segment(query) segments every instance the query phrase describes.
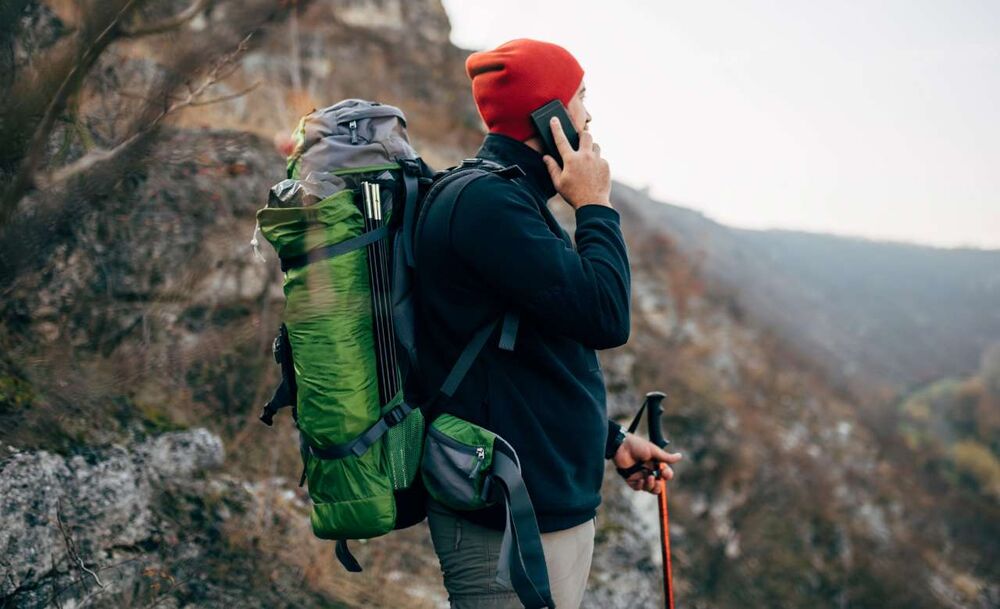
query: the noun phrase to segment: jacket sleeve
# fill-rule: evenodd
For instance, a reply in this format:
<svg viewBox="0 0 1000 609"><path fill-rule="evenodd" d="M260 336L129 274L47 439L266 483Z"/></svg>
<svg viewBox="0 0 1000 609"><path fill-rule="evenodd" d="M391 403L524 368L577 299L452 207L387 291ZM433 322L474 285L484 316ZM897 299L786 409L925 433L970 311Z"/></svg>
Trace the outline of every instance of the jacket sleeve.
<svg viewBox="0 0 1000 609"><path fill-rule="evenodd" d="M451 242L459 257L497 293L498 298L508 301L547 330L570 338L591 349L607 349L625 344L630 334L630 273L626 245L620 229L620 215L615 209L601 205L584 205L576 211L576 250L550 229L532 196L505 179L487 176L470 184L456 203L451 224Z"/></svg>

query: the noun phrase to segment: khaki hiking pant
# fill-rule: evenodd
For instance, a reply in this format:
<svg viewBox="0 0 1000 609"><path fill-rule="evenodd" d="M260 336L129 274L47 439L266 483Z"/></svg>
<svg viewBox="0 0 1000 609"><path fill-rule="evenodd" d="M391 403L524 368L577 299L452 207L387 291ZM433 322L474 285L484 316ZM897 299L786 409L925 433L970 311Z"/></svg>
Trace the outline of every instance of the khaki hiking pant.
<svg viewBox="0 0 1000 609"><path fill-rule="evenodd" d="M459 518L435 501L429 499L428 520L433 544L441 566L444 582L452 609L519 609L523 606L513 591L505 589L495 582L502 532L489 529ZM553 600L558 609L578 609L582 599L590 570L594 546L595 520L591 520L570 529L541 534L541 537Z"/></svg>

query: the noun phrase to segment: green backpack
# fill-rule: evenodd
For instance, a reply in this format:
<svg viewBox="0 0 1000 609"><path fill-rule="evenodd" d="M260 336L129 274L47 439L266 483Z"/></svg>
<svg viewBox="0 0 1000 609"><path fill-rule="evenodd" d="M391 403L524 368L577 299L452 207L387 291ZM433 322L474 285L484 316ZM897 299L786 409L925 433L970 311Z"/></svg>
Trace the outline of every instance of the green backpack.
<svg viewBox="0 0 1000 609"><path fill-rule="evenodd" d="M287 179L272 186L267 206L257 212L258 230L277 252L284 275L285 311L272 349L283 379L259 417L268 426L279 409L290 405L299 434L303 469L300 484L308 483L313 533L319 538L336 540L336 556L349 571L362 571L346 542L350 539L368 539L421 522L426 517L426 494L455 510L476 509L503 500L509 509L497 580L513 588L527 607L553 606L537 525L513 449L495 434L451 415L442 415L428 426L422 413L438 400L452 396L477 356L500 326L499 348L514 350L519 316L511 310L476 331L433 399L417 406L403 394L407 379L421 381L414 329L413 281L417 230L431 200L453 205L460 191L474 179L493 173L512 179L524 174L515 166L505 168L481 159L469 159L450 169L433 173L408 143L405 117L397 107L352 98L304 116L295 131L296 146L287 163Z"/></svg>

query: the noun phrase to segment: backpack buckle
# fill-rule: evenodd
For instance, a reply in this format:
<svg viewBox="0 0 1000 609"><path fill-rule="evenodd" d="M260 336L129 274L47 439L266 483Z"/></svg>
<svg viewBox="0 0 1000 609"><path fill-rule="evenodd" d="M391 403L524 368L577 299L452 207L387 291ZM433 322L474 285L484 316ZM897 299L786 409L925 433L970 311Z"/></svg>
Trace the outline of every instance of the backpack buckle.
<svg viewBox="0 0 1000 609"><path fill-rule="evenodd" d="M272 354L276 364L281 364L284 358L284 351L283 346L281 342L281 336L279 335L273 339L272 346Z"/></svg>
<svg viewBox="0 0 1000 609"><path fill-rule="evenodd" d="M405 173L415 176L421 176L422 173L418 159L411 159L405 158L403 159L397 159L397 161L400 165Z"/></svg>
<svg viewBox="0 0 1000 609"><path fill-rule="evenodd" d="M383 418L390 427L397 425L402 422L405 416L402 412L401 407L397 406L392 409L383 416Z"/></svg>

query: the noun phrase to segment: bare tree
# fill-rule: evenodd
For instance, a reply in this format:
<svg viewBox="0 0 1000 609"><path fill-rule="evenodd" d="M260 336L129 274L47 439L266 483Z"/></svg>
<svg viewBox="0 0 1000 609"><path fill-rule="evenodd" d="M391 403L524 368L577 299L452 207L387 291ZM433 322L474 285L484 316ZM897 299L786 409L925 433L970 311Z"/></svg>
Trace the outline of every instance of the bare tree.
<svg viewBox="0 0 1000 609"><path fill-rule="evenodd" d="M142 152L166 118L187 106L221 101L232 96L209 98L210 87L225 78L257 30L286 14L285 3L277 0L230 1L192 0L188 6L165 18L148 21L143 16L162 7L152 0L78 0L78 20L55 43L34 53L21 67L12 59L0 62L0 82L9 83L0 94L0 175L6 174L0 196L0 227L8 225L26 194L34 190L53 193L81 187L80 181L104 183L115 178L115 172L107 173L110 168L124 168ZM145 37L170 35L170 40L158 62L162 69L161 76L140 96L143 101L127 119L131 126L119 141L108 147L85 145L84 156L60 166L49 152L52 136L58 124L78 124L73 102L99 60L113 47ZM33 4L30 0L19 0L2 6L3 27L0 31L0 46L10 51L22 33L20 15ZM198 16L211 20L212 37L197 36L185 31L185 26ZM61 197L46 196L49 203Z"/></svg>
<svg viewBox="0 0 1000 609"><path fill-rule="evenodd" d="M0 88L0 291L27 261L42 259L52 240L48 238L113 189L126 174L141 166L162 127L183 108L227 100L245 93L251 87L225 95L213 94L213 87L231 74L248 48L265 35L267 26L306 4L300 0L292 7L286 0L193 0L176 10L174 0L75 0L75 14L58 28L58 35L46 44L30 45L32 21L23 15L48 10L37 0L15 0L0 7ZM111 118L119 127L108 131L114 138L96 137L86 125L91 117L80 117L81 98L99 98L108 92L90 90L100 74L120 68L113 61L126 55L117 50L133 48L141 38L143 55L154 68L135 90L113 92L121 103L111 109ZM58 144L59 138L76 143L71 154ZM197 19L210 36L189 26Z"/></svg>

